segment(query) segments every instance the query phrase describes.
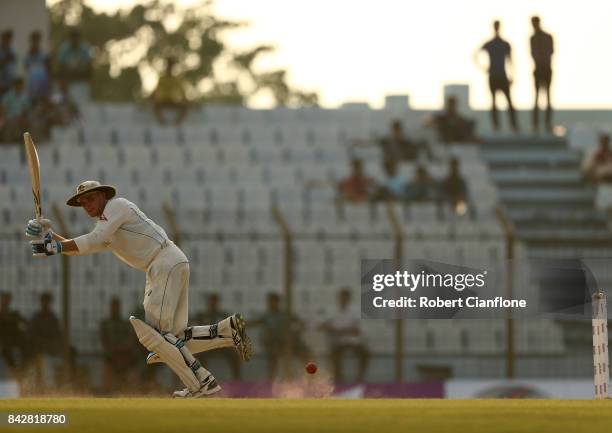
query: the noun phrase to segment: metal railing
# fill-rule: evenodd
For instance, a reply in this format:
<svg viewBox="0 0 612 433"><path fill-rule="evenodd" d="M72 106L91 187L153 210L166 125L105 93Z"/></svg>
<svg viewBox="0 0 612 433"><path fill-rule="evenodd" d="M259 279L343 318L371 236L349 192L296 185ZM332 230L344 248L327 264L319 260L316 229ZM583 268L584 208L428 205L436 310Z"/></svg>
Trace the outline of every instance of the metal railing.
<svg viewBox="0 0 612 433"><path fill-rule="evenodd" d="M294 234L280 208L274 207L271 211L279 230L277 234L267 234L264 239L282 242L282 255L279 270L282 274L282 289L285 311L288 320L293 317L295 297L294 288L294 266L295 258L293 254L295 243L307 240L319 240L319 235ZM61 319L65 333L64 357L67 363L73 337L70 332L73 327L71 317L76 314L73 307L75 299L71 292L71 284L75 278L70 257L63 256L61 260L38 261L29 272L34 276L43 268L52 269L60 278L46 280L52 284L45 283L45 287L51 287L57 284L55 291L61 298ZM406 236L400 217L390 203L385 203L386 215L390 228L390 235L369 235L366 239L379 239L393 243L393 258L399 263L404 262L404 245L412 239ZM397 382L404 381L404 362L407 356L405 348L410 342L406 341L404 321L397 319L394 324L393 349L394 377ZM192 239L182 234L170 206L164 206L163 210L167 224L174 239L182 242L200 239L220 239L219 234L203 233ZM515 360L514 329L512 318L508 317L506 321L506 347L505 351L506 367L505 375L509 378L513 377ZM503 241L505 245L505 263L511 264L514 252L514 237L512 225L503 214L503 210L497 209L497 216L504 232ZM2 258L15 249L23 250L23 240L12 237L3 237L0 241L4 246ZM221 236L222 242L244 241L263 238L253 234L247 235L228 234ZM0 281L4 288L19 291L24 288L29 292L35 293L29 280L17 281L16 287L9 287L3 276ZM59 208L54 207L53 212L59 228L64 234L71 235ZM354 235L350 234L327 235L327 239L354 241ZM22 298L17 301L21 308L30 303L26 311L32 311L33 295L30 300L24 303ZM23 260L20 267L35 260L19 254ZM512 278L508 283L508 294L512 295ZM80 286L95 284L91 280ZM512 269L507 269L508 275L512 276ZM102 307L95 301L98 309ZM105 296L101 292L100 300ZM445 241L444 236L438 240ZM82 299L80 294L76 299ZM286 341L290 338L287 334Z"/></svg>

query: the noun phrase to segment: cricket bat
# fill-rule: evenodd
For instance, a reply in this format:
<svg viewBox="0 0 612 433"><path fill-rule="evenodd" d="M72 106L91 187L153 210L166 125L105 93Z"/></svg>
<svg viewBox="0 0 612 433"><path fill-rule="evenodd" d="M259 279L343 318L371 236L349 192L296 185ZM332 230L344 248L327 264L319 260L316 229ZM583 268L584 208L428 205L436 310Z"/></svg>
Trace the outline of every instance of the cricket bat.
<svg viewBox="0 0 612 433"><path fill-rule="evenodd" d="M41 203L40 182L40 164L36 148L29 132L24 132L24 142L27 159L31 180L35 214L37 220L41 220L43 216Z"/></svg>

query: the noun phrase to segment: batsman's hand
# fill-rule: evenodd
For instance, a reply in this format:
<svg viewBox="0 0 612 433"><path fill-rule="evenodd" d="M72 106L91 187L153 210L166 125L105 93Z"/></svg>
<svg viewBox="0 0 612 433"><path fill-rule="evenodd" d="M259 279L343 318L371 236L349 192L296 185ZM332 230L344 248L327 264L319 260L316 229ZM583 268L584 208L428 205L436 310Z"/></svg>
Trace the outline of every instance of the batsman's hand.
<svg viewBox="0 0 612 433"><path fill-rule="evenodd" d="M28 223L25 232L26 236L32 238L36 238L40 239L44 237L46 233L51 231L51 221L48 219L42 219L39 221L35 219L28 220Z"/></svg>
<svg viewBox="0 0 612 433"><path fill-rule="evenodd" d="M48 232L43 238L30 241L32 252L33 257L44 257L53 255L57 254L61 254L62 250L62 246L61 242L54 240L51 232Z"/></svg>

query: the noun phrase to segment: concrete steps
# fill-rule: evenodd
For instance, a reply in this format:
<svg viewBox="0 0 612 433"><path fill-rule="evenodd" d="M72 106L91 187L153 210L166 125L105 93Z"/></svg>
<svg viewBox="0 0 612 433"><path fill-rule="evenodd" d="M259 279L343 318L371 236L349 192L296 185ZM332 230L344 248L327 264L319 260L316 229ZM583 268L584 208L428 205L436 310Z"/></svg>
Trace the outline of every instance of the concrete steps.
<svg viewBox="0 0 612 433"><path fill-rule="evenodd" d="M498 189L498 197L508 217L514 224L516 237L527 244L529 254L541 256L547 252L557 251L559 255L581 255L580 251L593 250L604 256L606 250L612 251L612 231L609 227L606 216L595 209L596 190L583 181L580 167L582 156L579 152L569 149L565 141L559 137L533 136L516 136L514 137L493 137L485 140L482 146L482 156L489 166L491 177Z"/></svg>

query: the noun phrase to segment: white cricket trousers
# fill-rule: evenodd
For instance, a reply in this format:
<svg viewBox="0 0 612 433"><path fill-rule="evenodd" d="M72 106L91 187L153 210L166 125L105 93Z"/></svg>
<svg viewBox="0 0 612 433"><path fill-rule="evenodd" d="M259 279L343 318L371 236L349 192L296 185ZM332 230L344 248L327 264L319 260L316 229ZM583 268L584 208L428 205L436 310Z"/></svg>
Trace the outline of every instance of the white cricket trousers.
<svg viewBox="0 0 612 433"><path fill-rule="evenodd" d="M163 333L170 333L179 338L183 338L183 331L187 328L188 317L189 262L183 252L173 243L169 241L161 250L147 269L144 300L145 321L151 326Z"/></svg>

